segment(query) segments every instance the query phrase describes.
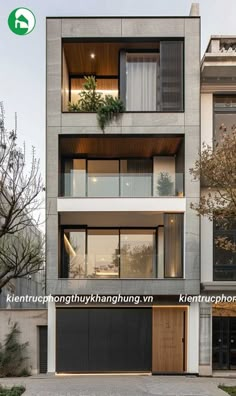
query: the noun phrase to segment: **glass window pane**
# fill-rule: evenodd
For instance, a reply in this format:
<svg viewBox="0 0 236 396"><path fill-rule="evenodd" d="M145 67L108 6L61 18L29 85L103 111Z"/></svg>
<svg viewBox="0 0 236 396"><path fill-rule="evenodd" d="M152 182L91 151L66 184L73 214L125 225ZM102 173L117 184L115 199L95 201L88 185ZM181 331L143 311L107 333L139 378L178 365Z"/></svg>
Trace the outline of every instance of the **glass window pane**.
<svg viewBox="0 0 236 396"><path fill-rule="evenodd" d="M66 278L73 278L73 279L86 277L86 271L85 248L85 243L86 237L85 230L73 230L65 229L63 234L62 249L62 260L61 277Z"/></svg>
<svg viewBox="0 0 236 396"><path fill-rule="evenodd" d="M216 143L221 140L223 133L229 133L236 128L236 96L215 96L214 99L214 139Z"/></svg>
<svg viewBox="0 0 236 396"><path fill-rule="evenodd" d="M88 230L87 249L87 255L88 269L87 276L91 278L114 278L119 277L119 258L118 254L119 250L119 230Z"/></svg>
<svg viewBox="0 0 236 396"><path fill-rule="evenodd" d="M157 78L159 67L159 54L155 53L130 53L126 55L126 111L157 111Z"/></svg>
<svg viewBox="0 0 236 396"><path fill-rule="evenodd" d="M236 279L236 253L232 251L227 250L217 247L214 242L214 280L235 281ZM218 228L214 221L214 240L218 237L227 237L229 241L236 245L236 229L235 225L232 225L231 229L226 230L218 226Z"/></svg>
<svg viewBox="0 0 236 396"><path fill-rule="evenodd" d="M183 277L183 214L164 214L164 228L165 260L165 277Z"/></svg>
<svg viewBox="0 0 236 396"><path fill-rule="evenodd" d="M236 126L236 111L234 114L228 113L219 113L215 114L214 121L214 138L217 142L221 140L224 133L231 133L231 131L235 130Z"/></svg>
<svg viewBox="0 0 236 396"><path fill-rule="evenodd" d="M152 196L152 177L153 173L152 168L153 167L152 160L146 159L129 159L125 160L121 160L121 196L126 197L148 197Z"/></svg>
<svg viewBox="0 0 236 396"><path fill-rule="evenodd" d="M65 161L64 168L64 196L84 197L86 194L86 161L83 159L70 159Z"/></svg>
<svg viewBox="0 0 236 396"><path fill-rule="evenodd" d="M183 41L161 41L160 46L160 87L161 85L160 111L183 111L183 75L184 77L183 68Z"/></svg>
<svg viewBox="0 0 236 396"><path fill-rule="evenodd" d="M156 276L156 262L155 241L155 237L156 233L155 230L121 230L120 239L120 274L121 278L151 278Z"/></svg>
<svg viewBox="0 0 236 396"><path fill-rule="evenodd" d="M88 197L119 197L119 160L88 160Z"/></svg>

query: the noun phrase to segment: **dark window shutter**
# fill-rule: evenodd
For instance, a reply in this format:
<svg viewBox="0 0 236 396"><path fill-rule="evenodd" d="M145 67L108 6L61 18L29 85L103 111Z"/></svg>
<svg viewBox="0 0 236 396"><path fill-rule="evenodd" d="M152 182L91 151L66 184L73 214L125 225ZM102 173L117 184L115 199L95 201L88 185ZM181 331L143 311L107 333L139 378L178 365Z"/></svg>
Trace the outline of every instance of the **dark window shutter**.
<svg viewBox="0 0 236 396"><path fill-rule="evenodd" d="M160 46L160 79L161 107L161 111L183 111L183 41L161 41Z"/></svg>

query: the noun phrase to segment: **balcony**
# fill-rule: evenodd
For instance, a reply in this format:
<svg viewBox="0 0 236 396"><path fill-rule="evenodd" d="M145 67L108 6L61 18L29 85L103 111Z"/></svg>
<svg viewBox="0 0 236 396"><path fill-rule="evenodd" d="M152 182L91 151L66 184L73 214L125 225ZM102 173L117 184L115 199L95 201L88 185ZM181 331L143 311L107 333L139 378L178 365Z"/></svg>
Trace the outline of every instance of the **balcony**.
<svg viewBox="0 0 236 396"><path fill-rule="evenodd" d="M120 39L111 38L97 40L86 37L86 41L78 38L76 41L64 39L62 46L62 111L67 113L70 109L69 103L75 106L81 98L81 93L84 89L84 77L95 76L97 85L95 90L100 94L102 99L106 95L120 98L127 112L184 112L183 87L184 74L183 69L184 62L183 47L183 40L158 40L157 38L141 39L126 38ZM87 107L86 112L95 111Z"/></svg>
<svg viewBox="0 0 236 396"><path fill-rule="evenodd" d="M170 197L184 197L183 180L183 173L176 173L172 174L168 172L152 173L125 173L91 173L81 172L80 170L72 169L70 173L65 173L61 174L62 196L67 197L78 197L99 198L104 197L111 198L115 198L119 197L124 198Z"/></svg>
<svg viewBox="0 0 236 396"><path fill-rule="evenodd" d="M60 140L60 165L59 184L60 188L59 193L60 197L77 198L147 198L184 197L184 139L180 137L163 138L157 137L109 137L106 136L102 137L82 137L74 138L62 137Z"/></svg>

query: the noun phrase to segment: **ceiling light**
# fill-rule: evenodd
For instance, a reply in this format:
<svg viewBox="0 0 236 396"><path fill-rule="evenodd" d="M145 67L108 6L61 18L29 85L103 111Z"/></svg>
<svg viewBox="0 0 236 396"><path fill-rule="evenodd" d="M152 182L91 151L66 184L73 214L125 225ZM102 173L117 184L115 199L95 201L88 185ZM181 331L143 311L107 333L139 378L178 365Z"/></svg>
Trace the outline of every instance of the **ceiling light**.
<svg viewBox="0 0 236 396"><path fill-rule="evenodd" d="M95 184L97 182L97 178L95 177L93 177L92 180Z"/></svg>
<svg viewBox="0 0 236 396"><path fill-rule="evenodd" d="M90 54L91 59L94 59L95 58L95 54L93 53Z"/></svg>

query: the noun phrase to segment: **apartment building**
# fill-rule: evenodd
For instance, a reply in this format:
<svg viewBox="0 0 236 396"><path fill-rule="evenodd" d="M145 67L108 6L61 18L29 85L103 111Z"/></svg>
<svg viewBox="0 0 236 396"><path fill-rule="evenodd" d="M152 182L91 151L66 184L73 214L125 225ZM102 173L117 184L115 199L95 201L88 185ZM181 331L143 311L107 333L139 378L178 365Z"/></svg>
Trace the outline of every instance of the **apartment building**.
<svg viewBox="0 0 236 396"><path fill-rule="evenodd" d="M48 373L134 372L163 373L199 373L199 303L179 303L179 294L198 295L200 291L200 220L190 208L190 203L199 201L200 183L192 181L189 170L193 165L200 147L200 20L195 7L191 8L190 16L176 17L105 17L47 18L47 134L46 138L47 162L47 293L55 296L88 295L123 296L152 296L152 304L119 303L63 304L48 303ZM84 77L96 76L98 92L121 98L126 110L103 131L99 128L96 112L69 112L68 102L77 102L83 89Z"/></svg>
<svg viewBox="0 0 236 396"><path fill-rule="evenodd" d="M236 36L212 36L202 60L201 67L201 141L213 147L225 132L230 133L236 124ZM214 370L236 370L236 305L231 303L216 304L202 304L200 308L200 373L204 375L211 375ZM235 227L226 231L219 228L220 227L204 218L201 221L201 279L202 293L207 296L216 295L234 296L236 288L236 255L232 252L217 248L214 242L216 236L226 236L235 243L236 233ZM206 186L202 186L203 194Z"/></svg>

